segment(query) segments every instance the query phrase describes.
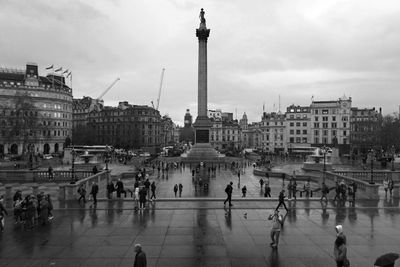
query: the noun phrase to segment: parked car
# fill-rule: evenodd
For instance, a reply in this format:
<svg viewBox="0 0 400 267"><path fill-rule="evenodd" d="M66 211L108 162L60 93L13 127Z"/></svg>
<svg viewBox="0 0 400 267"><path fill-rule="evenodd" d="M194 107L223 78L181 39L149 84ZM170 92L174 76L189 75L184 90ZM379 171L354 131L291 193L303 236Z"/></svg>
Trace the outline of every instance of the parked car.
<svg viewBox="0 0 400 267"><path fill-rule="evenodd" d="M142 154L141 152L139 156L142 157L150 157L150 153L148 152L143 152Z"/></svg>

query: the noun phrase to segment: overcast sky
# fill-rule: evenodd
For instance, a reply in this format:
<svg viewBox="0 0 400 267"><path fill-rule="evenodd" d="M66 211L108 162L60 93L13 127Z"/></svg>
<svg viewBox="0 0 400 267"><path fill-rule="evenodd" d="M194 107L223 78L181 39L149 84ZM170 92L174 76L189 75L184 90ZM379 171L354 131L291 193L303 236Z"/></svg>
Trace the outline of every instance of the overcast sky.
<svg viewBox="0 0 400 267"><path fill-rule="evenodd" d="M181 126L185 112L188 107L193 116L197 117L197 84L198 42L194 30L199 27L199 10L204 7L207 27L211 29L208 45L208 108L231 112L240 119L245 111L250 122L259 121L265 104L266 112L278 111L280 98L282 112L289 104L310 105L312 96L317 100L335 100L344 95L352 97L354 107L383 107L384 115L399 111L400 93L400 2L380 0L307 1L259 0L250 1L236 0L217 1L179 0L96 0L90 1L56 0L0 0L0 66L23 68L27 62L36 62L39 66L41 75L46 75L45 67L51 65L72 70L74 98L89 96L96 98L118 77L122 79L103 97L106 105L117 105L119 101L128 101L133 104L151 106L151 100L156 104L162 68L166 68L159 109L162 115L167 114Z"/></svg>

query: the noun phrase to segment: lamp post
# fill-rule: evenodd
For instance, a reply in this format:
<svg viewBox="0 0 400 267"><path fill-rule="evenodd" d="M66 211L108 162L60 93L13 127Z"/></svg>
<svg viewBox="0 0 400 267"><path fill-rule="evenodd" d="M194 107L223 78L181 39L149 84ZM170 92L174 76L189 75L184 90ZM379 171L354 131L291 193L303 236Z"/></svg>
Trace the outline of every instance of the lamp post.
<svg viewBox="0 0 400 267"><path fill-rule="evenodd" d="M371 175L370 182L368 183L372 184L375 184L373 180L373 164L374 150L371 148L369 151L371 163Z"/></svg>
<svg viewBox="0 0 400 267"><path fill-rule="evenodd" d="M323 183L325 183L326 175L326 158L327 148L325 144L322 148L322 150L324 157L323 172Z"/></svg>
<svg viewBox="0 0 400 267"><path fill-rule="evenodd" d="M72 161L71 176L71 180L70 184L75 184L75 166L74 164L76 152L75 151L73 147L71 151Z"/></svg>
<svg viewBox="0 0 400 267"><path fill-rule="evenodd" d="M395 171L394 161L395 155L395 147L393 144L391 148L392 156L392 164L391 171Z"/></svg>
<svg viewBox="0 0 400 267"><path fill-rule="evenodd" d="M107 144L106 147L106 155L104 156L106 156L105 160L106 166L106 171L110 170L108 169L109 155L110 157L109 152L109 148Z"/></svg>

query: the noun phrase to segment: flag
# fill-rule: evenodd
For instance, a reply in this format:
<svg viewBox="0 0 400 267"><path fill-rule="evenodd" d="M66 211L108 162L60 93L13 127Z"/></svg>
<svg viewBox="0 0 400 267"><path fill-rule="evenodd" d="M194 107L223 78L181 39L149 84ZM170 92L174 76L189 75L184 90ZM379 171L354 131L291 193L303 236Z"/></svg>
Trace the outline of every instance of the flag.
<svg viewBox="0 0 400 267"><path fill-rule="evenodd" d="M53 69L53 63L52 65L46 68L46 70Z"/></svg>
<svg viewBox="0 0 400 267"><path fill-rule="evenodd" d="M68 77L72 76L72 72L69 72L66 77L68 78Z"/></svg>
<svg viewBox="0 0 400 267"><path fill-rule="evenodd" d="M68 73L70 71L68 69L64 71L63 74Z"/></svg>
<svg viewBox="0 0 400 267"><path fill-rule="evenodd" d="M57 72L62 71L62 67L59 68L53 71Z"/></svg>

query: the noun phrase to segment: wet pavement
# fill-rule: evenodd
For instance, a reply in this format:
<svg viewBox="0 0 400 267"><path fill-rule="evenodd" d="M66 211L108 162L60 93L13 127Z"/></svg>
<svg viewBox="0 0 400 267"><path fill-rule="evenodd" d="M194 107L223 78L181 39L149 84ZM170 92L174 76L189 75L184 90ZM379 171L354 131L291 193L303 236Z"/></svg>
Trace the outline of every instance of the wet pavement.
<svg viewBox="0 0 400 267"><path fill-rule="evenodd" d="M278 250L274 250L269 246L271 222L266 219L276 206L277 202L276 198L282 185L282 179L271 179L273 199L266 200L260 197L259 178L253 175L251 166L241 177L241 186L246 185L248 189L247 197L243 199L237 185L237 173L223 169L217 172L216 178L211 178L208 192L196 190L192 182L189 168L173 170L167 177L154 175L150 178L157 182L158 201L149 204L145 211L133 211L133 200L101 200L95 208L90 202L80 206L75 200L67 203L55 201L54 219L49 225L38 226L31 230L24 229L22 225L14 225L12 216L6 217L6 228L4 233L0 234L0 266L133 266L134 258L134 243L141 243L148 259L148 266L250 266L336 266L333 258L333 245L335 238L334 226L342 223L348 242L348 255L352 266L372 266L375 259L382 254L389 252L399 252L400 236L400 212L398 199L384 198L376 201L358 200L353 208L347 202L344 207L331 201L326 206L316 198L286 202L291 209L286 216ZM222 201L226 184L231 180L235 183L232 208L224 208ZM184 186L182 198L174 198L173 184L181 182ZM128 186L133 182L125 179Z"/></svg>

